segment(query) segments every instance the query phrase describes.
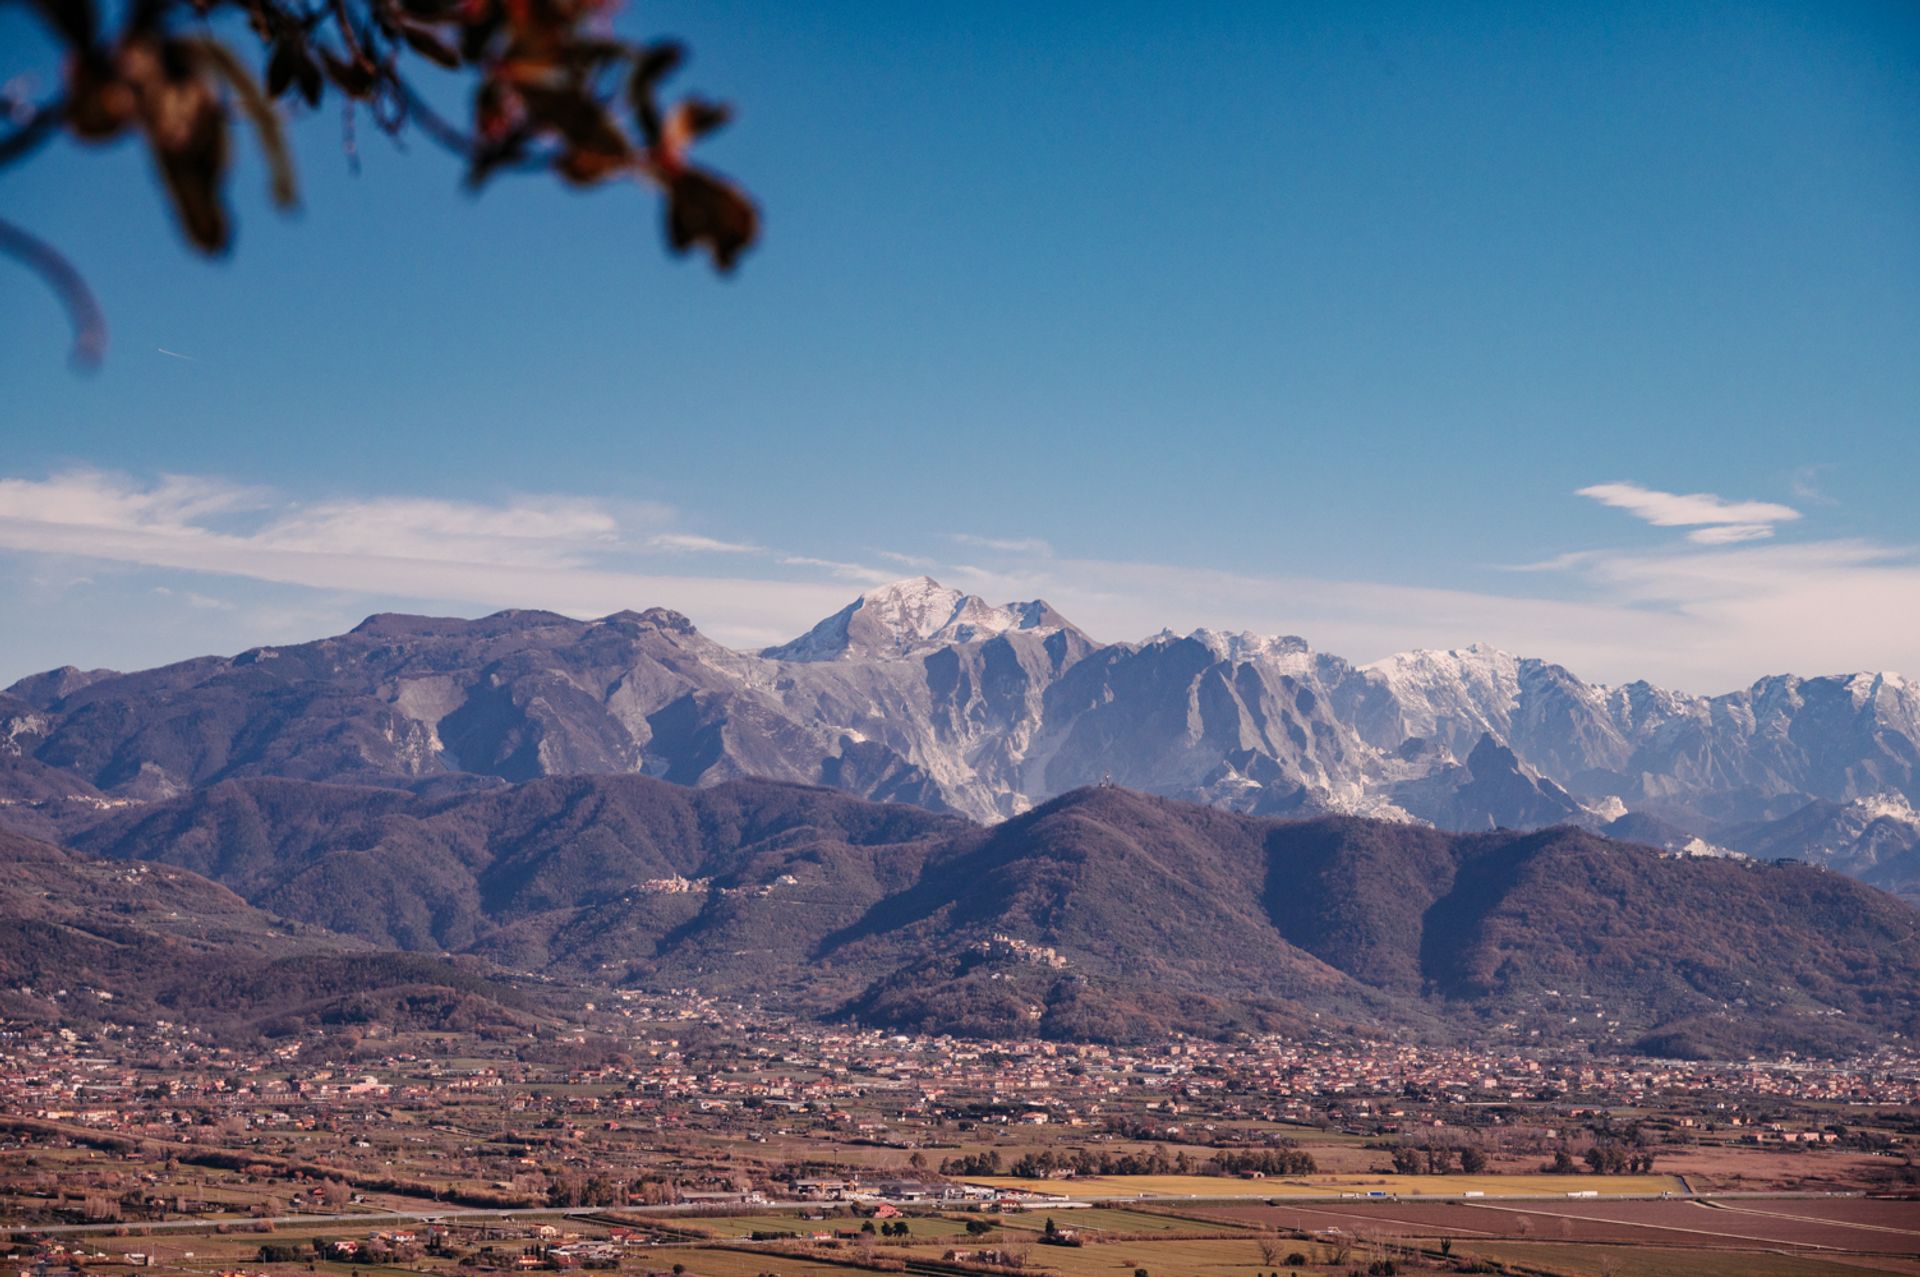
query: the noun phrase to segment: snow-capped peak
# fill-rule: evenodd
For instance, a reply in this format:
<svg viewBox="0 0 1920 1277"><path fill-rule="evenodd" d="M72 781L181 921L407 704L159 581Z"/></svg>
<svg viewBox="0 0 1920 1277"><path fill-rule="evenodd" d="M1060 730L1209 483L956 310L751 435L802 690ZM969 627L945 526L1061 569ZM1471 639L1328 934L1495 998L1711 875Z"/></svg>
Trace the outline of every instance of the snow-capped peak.
<svg viewBox="0 0 1920 1277"><path fill-rule="evenodd" d="M894 582L863 593L857 601L857 607L903 637L927 638L954 621L963 612L972 609L983 613L993 611L981 599L942 585L925 575Z"/></svg>
<svg viewBox="0 0 1920 1277"><path fill-rule="evenodd" d="M790 643L764 651L764 656L786 660L831 660L854 655L900 657L924 647L975 641L1013 630L1046 631L1069 628L1069 623L1041 600L994 605L979 596L941 585L929 577L919 576L876 587Z"/></svg>
<svg viewBox="0 0 1920 1277"><path fill-rule="evenodd" d="M1382 686L1397 703L1407 736L1431 736L1442 724L1451 723L1475 730L1489 730L1504 740L1512 712L1521 697L1521 658L1481 643L1461 649L1405 651L1361 667L1362 675Z"/></svg>
<svg viewBox="0 0 1920 1277"><path fill-rule="evenodd" d="M1286 665L1302 663L1303 657L1309 665L1312 652L1307 642L1298 636L1286 635L1264 635L1249 631L1233 632L1217 631L1203 627L1195 630L1187 637L1205 646L1219 659L1237 661L1264 660Z"/></svg>
<svg viewBox="0 0 1920 1277"><path fill-rule="evenodd" d="M1481 681L1514 682L1522 659L1499 648L1478 642L1465 647L1445 650L1419 649L1398 653L1360 667L1364 671L1374 672L1391 682Z"/></svg>
<svg viewBox="0 0 1920 1277"><path fill-rule="evenodd" d="M1876 699L1884 692L1897 696L1910 695L1916 690L1914 685L1897 673L1887 672L1859 672L1845 678L1845 685L1854 705L1858 707Z"/></svg>

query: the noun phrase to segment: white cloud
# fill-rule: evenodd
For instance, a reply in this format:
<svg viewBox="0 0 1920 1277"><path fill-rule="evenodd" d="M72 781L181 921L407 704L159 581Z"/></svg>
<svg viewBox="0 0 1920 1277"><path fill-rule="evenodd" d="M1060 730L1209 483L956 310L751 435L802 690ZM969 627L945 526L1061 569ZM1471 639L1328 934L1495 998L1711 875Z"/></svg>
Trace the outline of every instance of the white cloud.
<svg viewBox="0 0 1920 1277"><path fill-rule="evenodd" d="M0 549L216 574L379 598L486 607L538 607L589 617L627 608L666 604L693 615L716 638L776 631L795 635L844 603L845 586L831 581L705 577L648 571L647 543L627 544L622 519L601 502L573 497L524 497L494 505L420 498L385 498L298 503L281 496L208 479L168 477L149 483L96 471L69 471L44 480L0 479ZM664 507L633 506L627 519L644 524L670 514Z"/></svg>
<svg viewBox="0 0 1920 1277"><path fill-rule="evenodd" d="M1920 550L1865 541L1763 542L1739 530L1777 523L1780 507L1634 490L1632 499L1670 525L1711 533L1714 539L1645 553L1592 548L1528 565L1511 593L1295 574L1209 570L1162 563L1045 557L1014 548L976 564L914 562L945 582L996 599L1045 597L1094 636L1115 640L1202 626L1304 635L1318 647L1361 662L1411 647L1451 647L1479 641L1557 661L1592 680L1646 679L1691 691L1722 691L1771 672L1827 673L1877 667L1920 673ZM749 546L675 530L667 507L622 507L578 497L522 497L491 504L405 497L306 503L213 479L172 476L144 483L86 470L40 480L0 479L0 550L34 556L35 564L107 562L293 586L328 599L326 616L395 606L475 613L502 607L539 607L585 617L661 604L684 612L717 641L755 649L800 634L863 587L892 580L907 555L874 551L890 568ZM689 551L732 564L759 563L759 573L729 576L687 572ZM265 586L222 591L243 621L256 615ZM136 622L130 622L126 664L140 659ZM257 640L228 617L234 647ZM187 577L168 585L182 596L200 584ZM298 596L282 591L276 607L295 607Z"/></svg>
<svg viewBox="0 0 1920 1277"><path fill-rule="evenodd" d="M1772 528L1765 524L1746 524L1736 523L1703 527L1690 532L1687 538L1690 542L1703 545L1725 545L1763 539L1772 536Z"/></svg>
<svg viewBox="0 0 1920 1277"><path fill-rule="evenodd" d="M860 564L802 555L782 555L777 560L780 565L823 569L843 579L870 584L888 584L897 578L897 573Z"/></svg>
<svg viewBox="0 0 1920 1277"><path fill-rule="evenodd" d="M1616 683L1644 679L1686 691L1719 693L1779 671L1812 674L1874 669L1920 671L1920 550L1852 540L1639 554L1594 550L1531 566L1535 574L1557 574L1555 597L1289 575L1236 573L1150 563L1068 559L1000 571L973 567L949 570L947 583L998 598L1044 597L1088 632L1108 639L1142 636L1166 627L1182 632L1199 627L1303 635L1317 646L1361 663L1414 647L1451 648L1478 641L1561 663L1587 679Z"/></svg>
<svg viewBox="0 0 1920 1277"><path fill-rule="evenodd" d="M75 469L44 480L0 479L0 515L21 519L104 528L136 524L159 529L181 529L211 516L262 509L268 498L263 491L208 478L166 475L145 486L97 470Z"/></svg>
<svg viewBox="0 0 1920 1277"><path fill-rule="evenodd" d="M1614 482L1587 486L1576 493L1624 511L1658 527L1699 527L1688 539L1700 544L1722 544L1771 537L1774 524L1800 519L1800 512L1782 504L1759 501L1730 501L1709 493L1678 494L1652 489L1630 482Z"/></svg>
<svg viewBox="0 0 1920 1277"><path fill-rule="evenodd" d="M1053 554L1052 546L1046 540L1035 538L1005 538L989 537L963 533L948 534L949 539L959 544L1006 553L1047 557Z"/></svg>
<svg viewBox="0 0 1920 1277"><path fill-rule="evenodd" d="M586 552L619 542L619 526L613 516L594 502L575 498L516 498L500 506L420 498L386 498L330 501L294 508L258 531L250 538L263 549L322 554L358 554L390 559L483 561L530 566L569 566L583 562Z"/></svg>
<svg viewBox="0 0 1920 1277"><path fill-rule="evenodd" d="M697 534L681 533L662 533L648 537L645 544L650 548L669 551L697 553L750 554L759 552L761 547L746 543L730 542Z"/></svg>

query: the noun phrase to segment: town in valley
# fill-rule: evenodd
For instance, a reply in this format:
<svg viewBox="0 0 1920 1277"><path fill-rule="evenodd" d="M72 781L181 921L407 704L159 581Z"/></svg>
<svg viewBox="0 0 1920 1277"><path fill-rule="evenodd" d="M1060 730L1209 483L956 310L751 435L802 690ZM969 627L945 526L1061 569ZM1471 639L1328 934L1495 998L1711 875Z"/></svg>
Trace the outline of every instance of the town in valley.
<svg viewBox="0 0 1920 1277"><path fill-rule="evenodd" d="M367 1021L289 1038L240 1041L180 1024L7 1025L0 1039L0 1213L9 1227L7 1267L31 1277L140 1268L205 1276L598 1269L698 1277L856 1277L864 1271L971 1277L1142 1271L1180 1277L1296 1272L1822 1273L1920 1270L1920 1054L1891 1048L1854 1060L1775 1059L1713 1064L1548 1049L1411 1046L1349 1036L1176 1037L1141 1046L960 1038L811 1022L697 994L623 991L571 1003L562 1017L527 1032L425 1033Z"/></svg>

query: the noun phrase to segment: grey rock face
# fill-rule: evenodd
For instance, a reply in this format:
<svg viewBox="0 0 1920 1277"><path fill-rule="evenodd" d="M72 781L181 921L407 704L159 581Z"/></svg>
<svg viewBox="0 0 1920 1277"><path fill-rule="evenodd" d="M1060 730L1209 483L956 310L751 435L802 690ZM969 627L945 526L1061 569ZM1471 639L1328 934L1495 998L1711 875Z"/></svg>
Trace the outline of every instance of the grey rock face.
<svg viewBox="0 0 1920 1277"><path fill-rule="evenodd" d="M57 803L152 801L235 777L272 776L416 788L575 774L644 774L698 787L745 776L821 785L983 820L1004 819L1077 787L1103 782L1259 814L1347 812L1468 829L1578 823L1597 828L1636 812L1672 836L1772 857L1790 854L1863 874L1897 856L1901 827L1828 836L1807 806L1920 801L1920 689L1892 675L1775 676L1723 697L1695 697L1642 684L1590 685L1560 666L1483 647L1403 654L1360 668L1294 638L1199 631L1129 643L1098 644L1043 601L995 604L919 577L870 591L792 642L751 654L711 642L685 617L660 607L587 621L517 610L475 620L379 615L339 637L133 673L63 670L23 680L0 699L0 796L45 824Z"/></svg>

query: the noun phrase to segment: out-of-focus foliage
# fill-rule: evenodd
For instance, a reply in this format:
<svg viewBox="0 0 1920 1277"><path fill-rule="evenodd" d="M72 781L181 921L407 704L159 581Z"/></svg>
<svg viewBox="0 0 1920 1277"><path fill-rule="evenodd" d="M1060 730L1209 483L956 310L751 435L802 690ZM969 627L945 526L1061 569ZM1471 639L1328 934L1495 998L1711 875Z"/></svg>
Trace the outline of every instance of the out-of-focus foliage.
<svg viewBox="0 0 1920 1277"><path fill-rule="evenodd" d="M283 131L283 108L296 104L315 110L333 98L389 134L422 133L462 156L475 188L503 172L551 172L570 185L588 186L625 178L648 182L663 193L666 242L677 253L703 248L720 271L729 271L758 235L758 210L738 186L691 161L694 143L729 120L729 107L693 96L663 102L661 84L684 61L685 49L675 42L633 43L612 34L610 0L126 0L36 0L35 6L63 51L58 91L37 102L1 103L0 164L19 161L57 133L95 144L135 135L146 145L186 240L208 255L226 251L234 235L226 188L237 121L255 135L268 166L274 203L287 208L297 201L297 183ZM0 248L37 271L61 294L74 318L78 359L97 359L105 335L85 287L52 249L21 230L0 224ZM435 110L416 87L414 75L427 65L463 78L471 117L455 122Z"/></svg>

